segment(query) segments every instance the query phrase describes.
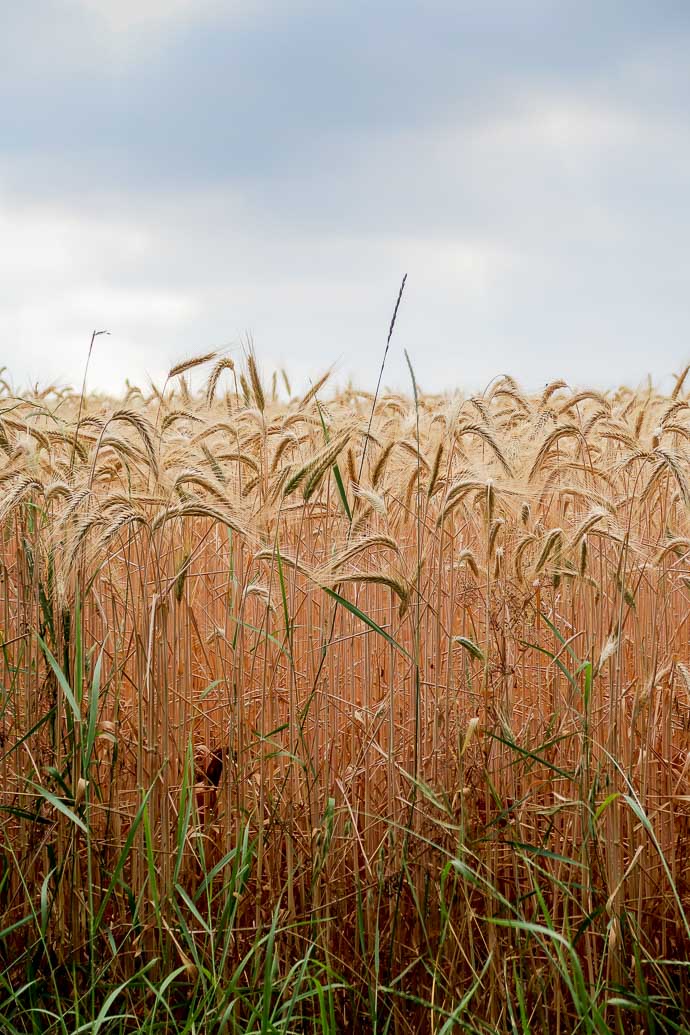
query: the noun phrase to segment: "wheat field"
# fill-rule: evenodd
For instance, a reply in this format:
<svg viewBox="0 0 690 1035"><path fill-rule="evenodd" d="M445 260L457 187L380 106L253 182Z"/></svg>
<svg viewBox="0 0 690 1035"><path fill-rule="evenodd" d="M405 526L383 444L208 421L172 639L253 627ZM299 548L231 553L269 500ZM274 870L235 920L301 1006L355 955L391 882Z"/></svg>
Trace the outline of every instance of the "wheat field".
<svg viewBox="0 0 690 1035"><path fill-rule="evenodd" d="M690 929L690 400L684 370L668 395L654 388L575 391L559 380L530 395L509 377L496 378L481 396L378 393L331 388L327 374L298 397L283 373L267 378L250 352L243 360L210 354L177 364L164 385L114 399L57 389L15 396L5 381L0 395L0 635L2 639L0 898L1 1023L7 1032L568 1032L687 1031Z"/></svg>

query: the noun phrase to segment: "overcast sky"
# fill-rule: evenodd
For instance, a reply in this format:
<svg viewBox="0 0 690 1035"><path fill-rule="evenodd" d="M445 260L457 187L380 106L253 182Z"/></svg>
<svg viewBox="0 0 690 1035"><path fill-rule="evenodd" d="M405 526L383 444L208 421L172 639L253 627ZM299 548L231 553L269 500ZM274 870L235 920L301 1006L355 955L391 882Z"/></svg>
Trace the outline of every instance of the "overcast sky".
<svg viewBox="0 0 690 1035"><path fill-rule="evenodd" d="M422 388L477 388L505 371L534 388L559 375L574 384L636 382L649 373L659 382L690 359L690 4L685 0L423 0L341 0L25 0L0 4L0 356L15 383L80 382L91 330L108 328L94 350L91 384L117 391L125 380L160 379L174 361L219 344L239 350L249 334L265 367L284 364L300 385L335 362L339 378L373 386L402 273L410 274L385 381L406 385L402 348L410 350Z"/></svg>

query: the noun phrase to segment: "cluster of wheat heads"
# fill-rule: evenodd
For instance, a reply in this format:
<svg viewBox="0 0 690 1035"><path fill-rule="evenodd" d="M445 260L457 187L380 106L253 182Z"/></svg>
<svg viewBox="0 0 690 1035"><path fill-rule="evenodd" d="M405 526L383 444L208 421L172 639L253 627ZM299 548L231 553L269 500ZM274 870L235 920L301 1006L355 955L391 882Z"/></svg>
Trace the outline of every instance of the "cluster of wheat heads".
<svg viewBox="0 0 690 1035"><path fill-rule="evenodd" d="M621 1030L626 1023L674 1023L688 1004L682 977L688 961L690 889L690 400L681 374L669 396L652 389L575 392L559 381L530 396L505 376L475 397L372 395L349 388L333 395L324 376L302 397L293 396L286 376L268 386L251 355L241 364L211 354L176 366L162 390L131 387L120 401L59 391L0 397L0 634L2 638L0 951L8 1000L54 1016L61 988L85 982L95 1011L151 999L156 989L202 989L227 1031L299 1029L312 1014L334 1030ZM273 1027L251 1027L251 991L260 981ZM187 373L207 376L203 392L191 392ZM160 1024L178 1023L169 1002Z"/></svg>

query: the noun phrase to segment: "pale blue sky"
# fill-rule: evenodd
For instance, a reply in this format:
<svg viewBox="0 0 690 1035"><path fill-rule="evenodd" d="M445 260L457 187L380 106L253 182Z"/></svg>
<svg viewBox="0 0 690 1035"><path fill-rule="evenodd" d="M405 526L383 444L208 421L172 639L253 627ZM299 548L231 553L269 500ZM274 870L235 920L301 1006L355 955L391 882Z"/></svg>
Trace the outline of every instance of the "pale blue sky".
<svg viewBox="0 0 690 1035"><path fill-rule="evenodd" d="M406 385L402 348L410 350L423 388L479 388L497 373L509 372L531 387L560 375L575 383L638 382L648 371L659 381L690 359L690 5L683 0L574 2L541 0L313 3L308 0L23 0L0 10L0 353L17 385L31 380L80 382L91 329L109 328L93 355L92 382L116 390L126 378L160 377L175 360L215 345L239 346L249 333L264 364L285 364L300 384L335 361L339 378L372 384L401 276L410 274L386 381Z"/></svg>

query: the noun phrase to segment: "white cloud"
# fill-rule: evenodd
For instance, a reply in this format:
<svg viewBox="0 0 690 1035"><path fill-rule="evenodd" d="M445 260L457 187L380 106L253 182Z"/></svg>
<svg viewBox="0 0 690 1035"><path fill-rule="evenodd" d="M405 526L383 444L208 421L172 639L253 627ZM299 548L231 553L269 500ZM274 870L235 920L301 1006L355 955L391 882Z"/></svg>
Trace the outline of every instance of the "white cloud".
<svg viewBox="0 0 690 1035"><path fill-rule="evenodd" d="M298 382L336 361L341 376L374 381L402 272L410 274L387 374L390 383L409 384L401 348L408 345L423 387L480 386L502 370L533 384L561 375L575 382L635 380L651 368L657 376L684 363L690 338L686 244L690 226L685 197L690 165L688 114L680 105L658 111L676 84L672 50L620 62L616 39L591 67L558 37L558 25L539 48L519 38L515 60L506 44L486 63L465 38L437 46L430 31L396 40L382 17L298 18L310 0L225 4L218 0L52 0L53 21L25 59L32 18L19 17L6 52L18 63L6 78L14 90L0 164L7 190L0 198L0 337L15 378L80 380L84 355L93 327L112 330L95 351L91 377L104 387L166 371L173 360L252 332L265 365L285 365ZM234 33L224 22L247 15L264 22L257 33ZM663 64L663 91L653 107L654 69ZM420 88L412 98L396 85L417 74ZM398 56L387 65L388 43Z"/></svg>
<svg viewBox="0 0 690 1035"><path fill-rule="evenodd" d="M420 383L426 388L481 387L498 372L511 372L532 387L559 375L576 383L639 380L650 368L658 377L681 365L687 353L683 317L685 281L672 257L666 264L634 253L635 227L617 223L606 253L597 258L604 225L586 199L575 195L564 246L558 198L542 198L525 213L510 213L526 184L530 168L526 158L510 167L517 193L501 198L502 175L496 182L485 172L486 198L500 206L486 228L476 222L463 229L450 207L447 228L438 220L425 232L424 213L410 213L397 233L360 219L332 234L330 225L308 225L264 212L258 204L233 192L193 192L141 198L121 210L106 205L107 218L93 206L62 208L25 204L0 210L0 232L5 246L0 254L0 334L15 382L59 380L80 383L87 343L93 328L108 328L112 336L98 340L90 375L90 383L116 391L126 378L142 383L148 374L160 380L174 360L222 344L236 347L251 332L265 367L285 366L298 386L335 361L338 378L374 383L402 272L410 274L385 378L390 385L409 386L402 348L410 349ZM464 191L459 165L450 163L451 140L430 156L445 154L447 182ZM583 226L584 253L568 252ZM492 144L500 153L507 143L495 136Z"/></svg>
<svg viewBox="0 0 690 1035"><path fill-rule="evenodd" d="M115 325L119 333L99 343L92 366L96 382L115 387L127 377L142 377L151 366L158 372L164 368L167 359L159 347L166 335L182 326L191 326L198 315L198 303L193 294L145 281L138 285L121 280L121 271L129 265L155 263L158 247L151 229L114 219L86 217L54 207L28 206L17 207L0 206L0 235L4 244L0 254L0 337L12 376L21 384L28 380L77 382L85 344L93 329Z"/></svg>
<svg viewBox="0 0 690 1035"><path fill-rule="evenodd" d="M125 33L135 30L147 30L154 31L167 24L198 21L206 17L218 15L225 19L246 18L266 7L265 0L180 0L65 0L70 6L100 19L110 32Z"/></svg>

